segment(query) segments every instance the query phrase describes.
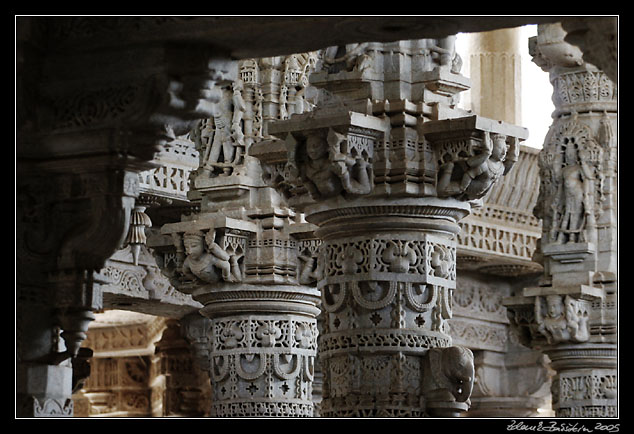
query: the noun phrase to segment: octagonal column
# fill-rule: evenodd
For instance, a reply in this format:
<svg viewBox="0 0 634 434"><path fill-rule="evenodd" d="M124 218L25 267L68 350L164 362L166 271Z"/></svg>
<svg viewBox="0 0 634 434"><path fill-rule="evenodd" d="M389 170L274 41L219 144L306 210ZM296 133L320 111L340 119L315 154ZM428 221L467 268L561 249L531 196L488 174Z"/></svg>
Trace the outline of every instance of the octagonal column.
<svg viewBox="0 0 634 434"><path fill-rule="evenodd" d="M456 416L467 410L474 377L472 351L452 345L445 322L452 316L452 293L456 286L456 235L459 230L458 222L517 159L518 142L526 138L526 129L480 117L455 108L458 93L468 88L468 80L459 74L460 60L453 49L453 36L440 40L401 41L389 44L356 44L325 50L324 69L311 75L311 83L320 89L322 99L313 112L270 123L267 131L277 138L253 145L250 153L261 161L266 181L284 195L291 208L304 213L307 221L317 226L315 233L321 240L317 272L324 322L319 348L324 378L321 414L327 417L356 416L379 417L420 416Z"/></svg>

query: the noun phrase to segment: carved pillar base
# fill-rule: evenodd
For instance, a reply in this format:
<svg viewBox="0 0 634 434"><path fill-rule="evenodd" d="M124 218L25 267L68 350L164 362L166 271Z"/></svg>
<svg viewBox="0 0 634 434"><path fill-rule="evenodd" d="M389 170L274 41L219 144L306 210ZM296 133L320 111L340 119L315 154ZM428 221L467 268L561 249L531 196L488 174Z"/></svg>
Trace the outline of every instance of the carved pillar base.
<svg viewBox="0 0 634 434"><path fill-rule="evenodd" d="M503 353L484 350L475 351L475 362L476 380L474 386L474 391L471 397L472 404L466 417L547 417L553 415L550 399L550 378L553 371L549 370L547 364L547 357L536 351L528 350L511 343L507 343L507 351Z"/></svg>
<svg viewBox="0 0 634 434"><path fill-rule="evenodd" d="M59 365L52 365L36 363L19 363L17 367L16 380L16 417L73 417L73 402L71 398L72 389L73 369L69 360Z"/></svg>

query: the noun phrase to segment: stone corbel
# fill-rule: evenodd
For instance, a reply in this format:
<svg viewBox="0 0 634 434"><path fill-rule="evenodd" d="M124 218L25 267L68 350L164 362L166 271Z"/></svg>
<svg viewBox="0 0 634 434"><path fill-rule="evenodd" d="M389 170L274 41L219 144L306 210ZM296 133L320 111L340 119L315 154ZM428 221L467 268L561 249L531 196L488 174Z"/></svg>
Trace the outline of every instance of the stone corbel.
<svg viewBox="0 0 634 434"><path fill-rule="evenodd" d="M502 303L507 309L510 322L523 345L537 349L562 344L587 342L591 340L589 321L593 302L602 300L604 296L603 289L587 285L570 286L560 288L544 287L529 287L524 289L521 295L505 298Z"/></svg>
<svg viewBox="0 0 634 434"><path fill-rule="evenodd" d="M302 285L315 286L319 280L323 277L323 270L324 262L321 247L324 242L314 233L318 228L316 225L303 221L303 215L299 214L296 220L288 226L287 231L290 237L296 241L297 245L297 254L295 255L297 259L296 276L298 284Z"/></svg>
<svg viewBox="0 0 634 434"><path fill-rule="evenodd" d="M254 144L249 154L259 159L262 164L265 182L285 195L291 207L300 211L305 205L321 200L339 197L357 197L371 193L374 187L373 162L375 145L382 141L389 128L389 121L353 112L346 112L339 114L313 117L309 115L297 115L286 121L279 121L269 125L269 133L277 137Z"/></svg>
<svg viewBox="0 0 634 434"><path fill-rule="evenodd" d="M433 105L436 112L440 111L442 115L453 112L449 108L453 109L459 95L459 93L470 89L471 86L470 79L445 67L440 67L421 73L421 78L424 85L424 91L423 98L425 103Z"/></svg>
<svg viewBox="0 0 634 434"><path fill-rule="evenodd" d="M172 236L175 252L184 251L183 262L178 261L174 270L164 270L165 274L171 276L171 282L179 291L194 295L206 292L202 287L209 285L240 282L244 279L243 258L246 254L248 238L257 231L257 225L250 221L234 219L219 214L203 215L198 216L197 220L177 222L164 225L161 229L161 234ZM193 240L197 241L202 250L200 258L189 259L194 251L188 244Z"/></svg>
<svg viewBox="0 0 634 434"><path fill-rule="evenodd" d="M101 308L102 298L100 285L107 283L108 279L97 271L102 269L108 257L122 245L129 227L129 216L138 192L138 175L134 172L109 167L113 162L107 159L93 159L92 172L72 166L81 173L65 174L71 161L50 165L44 164L37 167L50 175L45 180L32 177L19 186L21 210L18 226L18 255L23 266L19 275L19 285L29 285L42 286L50 289L50 307L53 311L53 321L62 331L61 336L64 340L65 349L52 348L51 353L43 356L47 363L57 364L70 357L76 356L89 324L93 319L92 311ZM44 191L49 191L50 195L40 196ZM37 188L36 183L46 183L47 187L41 185Z"/></svg>
<svg viewBox="0 0 634 434"><path fill-rule="evenodd" d="M509 172L518 159L520 142L528 138L528 129L475 115L466 117L424 122L420 124L419 131L431 145L436 160L437 174L437 197L451 197L460 200L475 201L483 198L499 178Z"/></svg>

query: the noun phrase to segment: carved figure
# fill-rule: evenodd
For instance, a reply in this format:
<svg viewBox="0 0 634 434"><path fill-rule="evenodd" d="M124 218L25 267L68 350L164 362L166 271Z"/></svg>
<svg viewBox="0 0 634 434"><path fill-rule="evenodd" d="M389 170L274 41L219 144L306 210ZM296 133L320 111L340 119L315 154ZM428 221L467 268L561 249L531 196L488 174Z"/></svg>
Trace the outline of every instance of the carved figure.
<svg viewBox="0 0 634 434"><path fill-rule="evenodd" d="M590 228L594 229L594 225L587 224L594 223L594 215L593 210L594 194L591 182L594 178L592 171L587 162L578 157L576 144L573 139L565 139L564 166L561 171L563 194L563 211L557 232L557 242L561 243L586 241L587 235L583 229Z"/></svg>
<svg viewBox="0 0 634 434"><path fill-rule="evenodd" d="M453 196L470 200L482 198L491 188L499 178L508 172L516 160L520 150L515 139L508 148L511 152L511 158L507 159L507 151L506 136L485 131L482 143L483 147L481 152L465 160L458 161L460 169L463 173L460 181L454 180L457 167L455 161L451 160L444 163L440 168L440 174L437 186L438 195L442 197Z"/></svg>
<svg viewBox="0 0 634 434"><path fill-rule="evenodd" d="M298 259L301 264L300 269L298 276L298 280L300 284L306 285L311 284L321 279L323 275L323 267L320 267L319 263L319 259L312 256L303 254L299 254Z"/></svg>
<svg viewBox="0 0 634 434"><path fill-rule="evenodd" d="M454 65L454 59L456 55L455 47L456 35L451 35L444 38L436 39L431 40L432 44L431 49L432 53L432 58L437 57L436 63L442 67L449 67L453 68L456 66L461 65L461 60ZM452 68L452 72L458 73L460 70L454 72Z"/></svg>
<svg viewBox="0 0 634 434"><path fill-rule="evenodd" d="M312 135L307 138L305 147L307 159L301 167L300 175L309 194L315 199L335 196L344 192L355 194L368 194L372 188L373 169L370 162L365 160L362 156L358 155L354 158L341 152L341 144L347 137L330 129L326 141L320 135Z"/></svg>
<svg viewBox="0 0 634 434"><path fill-rule="evenodd" d="M372 66L372 59L367 50L369 43L353 43L344 45L345 47L336 46L326 49L324 55L324 66L332 73L338 72L344 70L349 72L354 71L358 71L362 72L366 69Z"/></svg>
<svg viewBox="0 0 634 434"><path fill-rule="evenodd" d="M244 136L242 123L247 107L246 103L242 95L243 87L243 83L240 79L232 83L233 97L232 96L233 112L231 128L231 135L237 144L243 147L245 145L244 140ZM237 159L240 156L236 156Z"/></svg>
<svg viewBox="0 0 634 434"><path fill-rule="evenodd" d="M460 402L470 405L469 398L472 392L475 375L473 353L468 348L457 346L442 348L432 348L426 354L423 365L425 370L423 380L423 393L427 402L448 402Z"/></svg>
<svg viewBox="0 0 634 434"><path fill-rule="evenodd" d="M201 133L194 135L194 140L199 142L196 148L204 149L202 160L202 174L205 176L211 176L215 168L221 168L224 174L229 174L236 157L236 146L235 137L241 138L240 133L233 132L234 120L233 105L235 99L239 103L237 112L245 109L244 102L239 96L232 97L227 89L222 89L222 97L218 103L213 106L212 114L213 126L211 121L207 121ZM241 119L239 113L236 119Z"/></svg>
<svg viewBox="0 0 634 434"><path fill-rule="evenodd" d="M538 200L537 215L543 219L543 227L549 243L563 244L572 243L597 242L597 219L602 211L602 205L606 199L604 192L605 173L607 163L604 140L610 143L611 132L604 122L596 135L587 124L578 121L578 115L574 110L570 118L553 125L548 134L544 150L540 158L540 196Z"/></svg>
<svg viewBox="0 0 634 434"><path fill-rule="evenodd" d="M241 277L236 257L230 255L219 246L213 239L215 231L211 230L208 234L212 237L206 236L201 232L190 232L184 234L184 245L187 256L183 262L182 271L183 276L187 279L194 280L196 278L208 283L216 283L221 279L216 270L220 269L222 278L226 281L231 282L239 281ZM205 241L207 241L208 251L205 247Z"/></svg>
<svg viewBox="0 0 634 434"><path fill-rule="evenodd" d="M587 310L581 306L582 301L574 300L571 296L552 295L544 297L536 297L535 302L535 320L537 324L537 331L546 337L549 344L553 344L570 341L579 342L587 341L589 338L589 333L587 325ZM544 303L546 306L546 312L544 312Z"/></svg>

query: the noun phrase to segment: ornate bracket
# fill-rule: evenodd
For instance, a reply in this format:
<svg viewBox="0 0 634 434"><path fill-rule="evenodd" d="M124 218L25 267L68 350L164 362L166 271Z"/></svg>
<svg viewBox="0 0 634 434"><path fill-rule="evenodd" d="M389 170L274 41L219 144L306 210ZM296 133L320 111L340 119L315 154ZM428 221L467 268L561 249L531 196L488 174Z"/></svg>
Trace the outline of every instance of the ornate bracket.
<svg viewBox="0 0 634 434"><path fill-rule="evenodd" d="M436 190L438 197L451 197L460 200L474 201L483 198L499 178L509 172L519 157L519 143L528 138L528 129L474 115L466 117L426 122L420 124L419 131L431 145L436 159L438 170Z"/></svg>
<svg viewBox="0 0 634 434"><path fill-rule="evenodd" d="M117 163L108 158L92 160L92 171L78 168L85 163L72 160L37 166L50 176L45 179L35 176L30 176L20 182L18 190L20 207L17 233L19 266L18 281L18 292L42 288L44 300L49 299L48 307L53 309L54 324L61 328L67 350L60 352L55 348L51 348L52 353L44 357L48 363L59 363L65 359L76 355L92 317L91 310L100 309L102 300L100 285L107 282L107 278L98 272L104 265L107 258L122 245L128 230L130 213L138 190L138 175L134 172L113 168ZM69 167L74 167L79 173L66 173ZM23 173L33 174L34 167Z"/></svg>
<svg viewBox="0 0 634 434"><path fill-rule="evenodd" d="M299 208L307 204L341 196L351 198L371 194L374 185L373 162L375 146L383 140L388 130L388 122L378 118L353 112L347 112L337 116L313 118L308 115L297 115L287 121L280 121L269 125L269 133L286 138L283 142L277 139L263 141L252 146L250 154L261 161L264 173L263 177L267 184L283 193L292 207Z"/></svg>
<svg viewBox="0 0 634 434"><path fill-rule="evenodd" d="M523 345L534 348L549 348L563 344L589 342L591 337L590 330L590 317L592 313L592 303L603 298L603 289L585 285L580 285L556 290L549 287L533 287L525 288L521 296L510 297L503 299L503 304L507 307L509 319Z"/></svg>
<svg viewBox="0 0 634 434"><path fill-rule="evenodd" d="M236 283L244 281L244 258L247 247L247 239L258 230L256 225L251 222L229 218L219 215L213 215L212 218L166 224L161 229L162 234L172 236L175 249L184 253L183 259L174 264L175 269L163 271L171 277L172 284L180 291L188 294L197 291L201 285L214 284L221 282Z"/></svg>

